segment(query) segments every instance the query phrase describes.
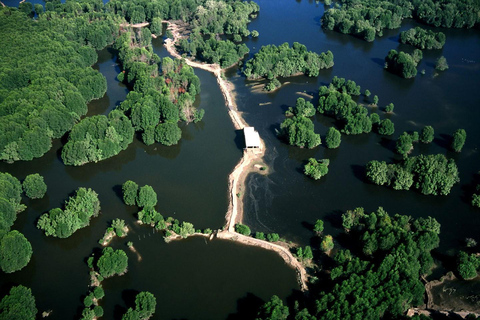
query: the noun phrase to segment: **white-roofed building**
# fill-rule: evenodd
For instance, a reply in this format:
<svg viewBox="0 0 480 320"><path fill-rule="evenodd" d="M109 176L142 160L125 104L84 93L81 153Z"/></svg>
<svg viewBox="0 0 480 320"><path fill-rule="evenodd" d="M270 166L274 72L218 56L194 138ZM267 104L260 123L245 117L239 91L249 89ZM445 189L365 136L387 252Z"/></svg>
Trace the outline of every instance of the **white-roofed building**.
<svg viewBox="0 0 480 320"><path fill-rule="evenodd" d="M260 148L260 140L259 133L256 131L255 131L254 127L245 127L244 130L245 142L246 148Z"/></svg>

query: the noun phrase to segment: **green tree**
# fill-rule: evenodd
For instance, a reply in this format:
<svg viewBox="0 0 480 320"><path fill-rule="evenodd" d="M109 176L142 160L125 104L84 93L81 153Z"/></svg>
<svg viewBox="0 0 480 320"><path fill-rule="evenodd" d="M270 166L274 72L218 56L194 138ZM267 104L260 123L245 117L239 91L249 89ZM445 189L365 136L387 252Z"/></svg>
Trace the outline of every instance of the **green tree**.
<svg viewBox="0 0 480 320"><path fill-rule="evenodd" d="M468 280L475 278L477 275L477 271L480 270L480 258L474 254L470 254L470 255L463 251L460 251L457 261L457 269L460 275L463 279Z"/></svg>
<svg viewBox="0 0 480 320"><path fill-rule="evenodd" d="M379 99L377 95L374 95L373 99L373 103L374 105L378 105Z"/></svg>
<svg viewBox="0 0 480 320"><path fill-rule="evenodd" d="M32 294L31 289L25 287L21 285L10 288L9 294L3 297L0 303L0 319L5 320L35 320L38 311L36 307L35 298Z"/></svg>
<svg viewBox="0 0 480 320"><path fill-rule="evenodd" d="M135 205L137 201L138 193L138 184L130 180L127 180L122 186L122 193L123 199L126 205Z"/></svg>
<svg viewBox="0 0 480 320"><path fill-rule="evenodd" d="M403 156L403 157L407 157L408 153L410 153L413 149L413 143L412 136L407 133L408 132L403 132L401 136L397 139L396 144L396 152Z"/></svg>
<svg viewBox="0 0 480 320"><path fill-rule="evenodd" d="M322 233L324 229L324 222L322 220L318 219L317 219L314 226L314 232L316 232L318 234Z"/></svg>
<svg viewBox="0 0 480 320"><path fill-rule="evenodd" d="M240 224L236 224L235 227L235 231L243 235L249 236L251 234L251 230L250 229L247 225Z"/></svg>
<svg viewBox="0 0 480 320"><path fill-rule="evenodd" d="M392 135L394 132L395 131L394 124L390 119L382 119L378 125L377 130L379 134L384 135Z"/></svg>
<svg viewBox="0 0 480 320"><path fill-rule="evenodd" d="M425 126L422 130L420 134L420 141L423 143L430 143L433 141L434 137L434 128L431 126Z"/></svg>
<svg viewBox="0 0 480 320"><path fill-rule="evenodd" d="M303 258L305 259L309 259L307 260L313 259L313 254L312 250L310 246L306 246L303 251Z"/></svg>
<svg viewBox="0 0 480 320"><path fill-rule="evenodd" d="M22 186L25 193L29 198L34 199L42 198L45 194L47 190L47 186L44 181L43 177L37 173L35 174L31 174L27 176L23 182Z"/></svg>
<svg viewBox="0 0 480 320"><path fill-rule="evenodd" d="M330 127L327 132L325 141L327 148L338 148L341 142L341 135L340 131L339 131L333 127Z"/></svg>
<svg viewBox="0 0 480 320"><path fill-rule="evenodd" d="M389 113L393 112L394 108L394 104L392 103L388 104L385 108L385 112Z"/></svg>
<svg viewBox="0 0 480 320"><path fill-rule="evenodd" d="M280 240L280 238L278 234L276 233L269 233L271 234L267 234L267 240L270 242L276 242Z"/></svg>
<svg viewBox="0 0 480 320"><path fill-rule="evenodd" d="M155 129L155 140L160 143L167 146L176 145L181 138L181 130L176 123L172 123L169 122L165 123L159 123Z"/></svg>
<svg viewBox="0 0 480 320"><path fill-rule="evenodd" d="M95 317L99 318L97 317L102 317L104 315L104 311L102 307L103 306L97 305L93 307L93 309L95 316Z"/></svg>
<svg viewBox="0 0 480 320"><path fill-rule="evenodd" d="M151 293L146 291L144 292L140 292L140 293L136 295L135 302L135 309L138 313L140 318L143 319L148 319L154 314L156 306L156 299L154 295Z"/></svg>
<svg viewBox="0 0 480 320"><path fill-rule="evenodd" d="M29 262L33 253L31 244L25 237L23 234L13 229L0 239L0 268L6 273L11 273L23 269Z"/></svg>
<svg viewBox="0 0 480 320"><path fill-rule="evenodd" d="M328 173L329 159L325 159L317 160L313 158L309 158L308 162L304 167L304 174L316 180L320 179L320 178Z"/></svg>
<svg viewBox="0 0 480 320"><path fill-rule="evenodd" d="M371 92L367 89L366 89L364 94L367 98L368 97L371 95Z"/></svg>
<svg viewBox="0 0 480 320"><path fill-rule="evenodd" d="M128 263L128 258L126 254L123 250L119 249L115 250L111 247L107 247L102 250L102 254L98 260L97 263L98 272L102 277L107 278L117 274L119 275L124 273L127 271Z"/></svg>
<svg viewBox="0 0 480 320"><path fill-rule="evenodd" d="M454 132L452 141L451 146L452 149L456 152L461 152L466 140L466 131L463 129L459 129Z"/></svg>
<svg viewBox="0 0 480 320"><path fill-rule="evenodd" d="M326 235L323 239L320 245L320 249L324 252L328 252L333 249L334 245L332 236L330 235Z"/></svg>
<svg viewBox="0 0 480 320"><path fill-rule="evenodd" d="M88 226L92 217L98 216L100 209L100 203L97 193L91 189L80 187L76 192L74 196L70 197L66 202L65 206L65 210L58 208L51 209L48 213L43 214L38 221L37 226L39 229L44 230L47 236L53 236L61 238L66 238L70 236L79 229Z"/></svg>
<svg viewBox="0 0 480 320"><path fill-rule="evenodd" d="M312 121L308 118L301 116L293 116L295 117L285 119L280 126L280 135L291 145L301 147L305 147L310 149L315 147L321 144L321 140L320 135L314 132L314 125Z"/></svg>
<svg viewBox="0 0 480 320"><path fill-rule="evenodd" d="M102 299L105 295L103 288L99 286L98 286L94 288L93 292L94 296L97 300Z"/></svg>
<svg viewBox="0 0 480 320"><path fill-rule="evenodd" d="M436 61L435 68L436 70L440 71L444 71L448 69L449 67L446 58L443 56L442 56Z"/></svg>
<svg viewBox="0 0 480 320"><path fill-rule="evenodd" d="M472 197L472 203L471 201L472 206L479 208L480 208L480 195L476 194L473 194Z"/></svg>
<svg viewBox="0 0 480 320"><path fill-rule="evenodd" d="M139 189L138 197L137 201L137 205L142 208L147 207L151 208L154 207L157 203L157 195L153 188L149 185L145 185Z"/></svg>
<svg viewBox="0 0 480 320"><path fill-rule="evenodd" d="M193 234L195 233L195 229L192 223L186 222L182 222L182 223L180 226L180 230L179 234L182 238L186 238L188 235Z"/></svg>
<svg viewBox="0 0 480 320"><path fill-rule="evenodd" d="M261 240L266 240L265 234L262 232L256 232L255 234L255 238Z"/></svg>
<svg viewBox="0 0 480 320"><path fill-rule="evenodd" d="M258 319L271 320L286 320L289 315L289 311L287 306L284 306L282 300L278 296L274 295L271 300L264 304L260 309L258 315Z"/></svg>

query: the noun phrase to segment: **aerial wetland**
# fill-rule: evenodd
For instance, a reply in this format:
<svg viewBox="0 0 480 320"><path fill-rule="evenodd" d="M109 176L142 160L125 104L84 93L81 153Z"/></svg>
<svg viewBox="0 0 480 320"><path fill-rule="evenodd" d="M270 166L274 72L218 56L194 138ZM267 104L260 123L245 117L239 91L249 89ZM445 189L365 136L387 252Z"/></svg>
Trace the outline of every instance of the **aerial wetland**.
<svg viewBox="0 0 480 320"><path fill-rule="evenodd" d="M480 236L479 96L480 74L480 5L472 1L427 1L438 8L427 14L420 1L328 1L287 0L151 1L23 1L3 0L0 14L0 51L6 62L0 62L0 259L0 319L352 319L421 319L466 316L473 320L480 316ZM411 30L437 36L439 48L428 49L403 43ZM244 126L254 127L261 139L259 149L245 150ZM356 5L364 8L362 21L347 21ZM454 18L440 17L447 2ZM374 26L373 10L384 10ZM29 54L28 33L35 33ZM23 250L31 251L26 261L21 257ZM46 192L35 193L40 186L47 185ZM443 57L448 69L440 71ZM429 125L435 133L427 138Z"/></svg>

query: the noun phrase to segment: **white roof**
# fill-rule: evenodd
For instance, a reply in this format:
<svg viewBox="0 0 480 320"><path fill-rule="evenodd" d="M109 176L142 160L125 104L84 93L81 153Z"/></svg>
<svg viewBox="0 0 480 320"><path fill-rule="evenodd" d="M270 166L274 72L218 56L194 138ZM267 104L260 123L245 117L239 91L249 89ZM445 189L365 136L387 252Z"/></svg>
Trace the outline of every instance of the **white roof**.
<svg viewBox="0 0 480 320"><path fill-rule="evenodd" d="M255 128L253 127L245 127L244 129L245 141L246 147L260 147L260 140L259 133L253 129Z"/></svg>

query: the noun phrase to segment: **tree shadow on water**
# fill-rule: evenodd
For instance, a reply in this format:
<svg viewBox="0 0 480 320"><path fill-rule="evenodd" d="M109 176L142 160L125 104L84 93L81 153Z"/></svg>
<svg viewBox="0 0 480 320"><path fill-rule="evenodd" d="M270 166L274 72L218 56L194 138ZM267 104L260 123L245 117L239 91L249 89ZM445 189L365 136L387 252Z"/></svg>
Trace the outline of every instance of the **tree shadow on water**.
<svg viewBox="0 0 480 320"><path fill-rule="evenodd" d="M237 312L233 314L228 314L227 320L244 320L255 319L257 315L259 309L265 302L260 298L249 292L246 296L241 298L237 300Z"/></svg>
<svg viewBox="0 0 480 320"><path fill-rule="evenodd" d="M112 187L112 189L119 199L123 201L123 198L122 185L117 184Z"/></svg>
<svg viewBox="0 0 480 320"><path fill-rule="evenodd" d="M435 138L433 142L439 146L448 150L450 149L450 145L452 140L452 136L450 135L444 134L440 134L440 138Z"/></svg>
<svg viewBox="0 0 480 320"><path fill-rule="evenodd" d="M395 141L391 139L388 139L384 137L382 137L379 143L381 146L390 151L395 152Z"/></svg>
<svg viewBox="0 0 480 320"><path fill-rule="evenodd" d="M126 307L123 307L119 305L115 305L114 310L114 319L122 319L122 316L127 312L128 308L135 308L135 298L138 293L140 293L139 291L130 289L129 289L122 291L122 298L125 302Z"/></svg>
<svg viewBox="0 0 480 320"><path fill-rule="evenodd" d="M371 58L372 61L383 68L385 64L385 60L384 59L376 58Z"/></svg>
<svg viewBox="0 0 480 320"><path fill-rule="evenodd" d="M329 213L328 213L324 219L326 222L330 223L331 226L337 229L341 229L343 228L342 224L342 220L341 216L343 213L343 211L339 210L335 210Z"/></svg>
<svg viewBox="0 0 480 320"><path fill-rule="evenodd" d="M355 177L361 181L363 182L367 182L365 172L365 166L357 165L351 165L352 171Z"/></svg>

